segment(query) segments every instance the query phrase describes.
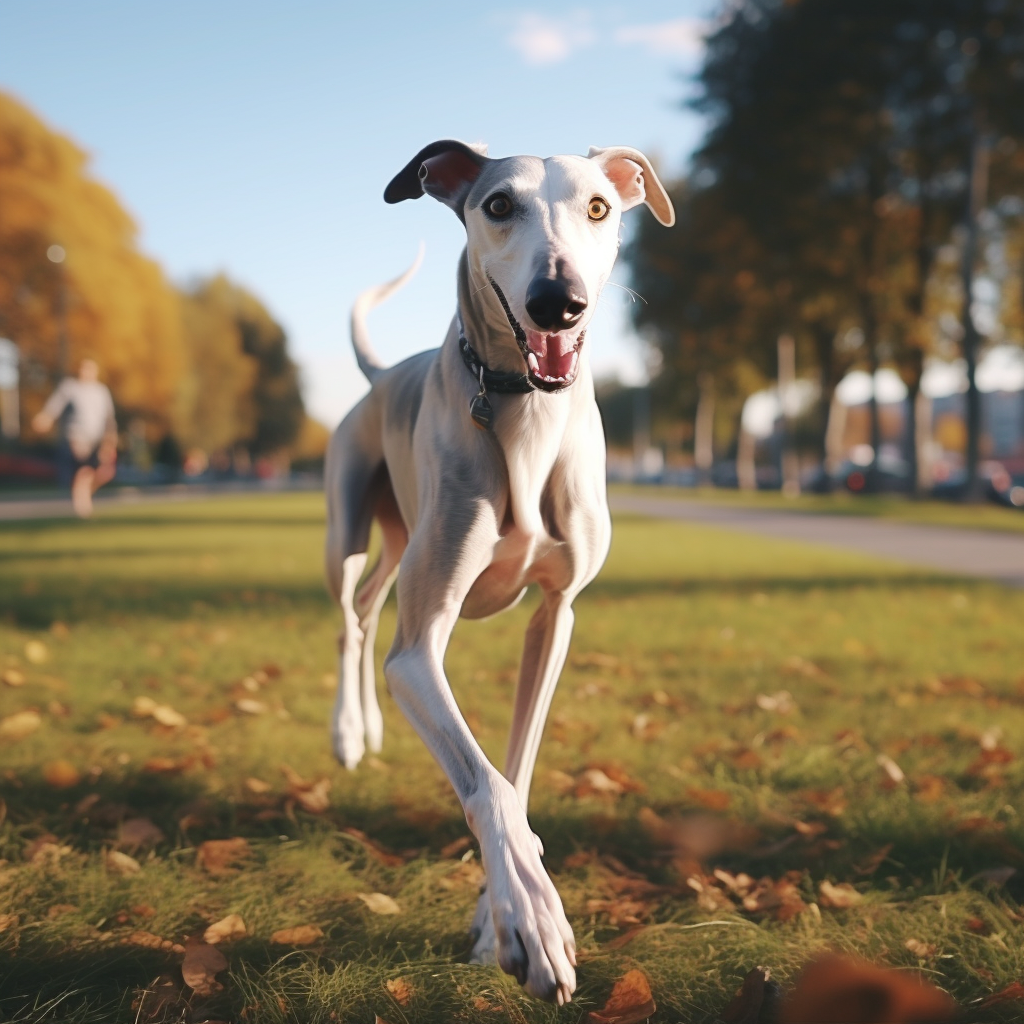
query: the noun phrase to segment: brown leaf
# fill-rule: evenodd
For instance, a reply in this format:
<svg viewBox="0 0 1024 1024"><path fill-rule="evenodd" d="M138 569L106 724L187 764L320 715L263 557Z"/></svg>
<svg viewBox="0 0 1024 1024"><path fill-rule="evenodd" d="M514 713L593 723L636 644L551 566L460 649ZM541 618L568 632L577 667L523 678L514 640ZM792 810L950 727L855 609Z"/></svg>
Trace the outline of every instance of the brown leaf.
<svg viewBox="0 0 1024 1024"><path fill-rule="evenodd" d="M42 723L42 717L35 710L25 710L0 719L0 739L14 741L23 739L38 729Z"/></svg>
<svg viewBox="0 0 1024 1024"><path fill-rule="evenodd" d="M270 784L256 777L247 777L245 781L245 786L250 792L258 795L268 793L271 788Z"/></svg>
<svg viewBox="0 0 1024 1024"><path fill-rule="evenodd" d="M169 728L180 728L187 724L185 717L168 705L160 704L148 696L140 696L134 700L132 708L132 715L138 718L152 718L159 724Z"/></svg>
<svg viewBox="0 0 1024 1024"><path fill-rule="evenodd" d="M730 806L732 799L730 794L724 791L689 787L686 794L692 801L709 810L725 810Z"/></svg>
<svg viewBox="0 0 1024 1024"><path fill-rule="evenodd" d="M984 1008L1006 1002L1019 1001L1024 1001L1024 985L1020 982L1013 982L1004 989L985 998L978 1006Z"/></svg>
<svg viewBox="0 0 1024 1024"><path fill-rule="evenodd" d="M770 912L773 917L780 921L790 920L805 910L806 905L800 895L796 883L800 878L800 872L791 872L789 876L776 881L766 877L759 881L756 888L743 898L742 906L745 911L752 913Z"/></svg>
<svg viewBox="0 0 1024 1024"><path fill-rule="evenodd" d="M654 1014L656 1007L647 977L639 969L633 969L616 982L604 1007L598 1011L591 1011L586 1018L586 1024L638 1024Z"/></svg>
<svg viewBox="0 0 1024 1024"><path fill-rule="evenodd" d="M77 768L67 760L57 759L47 763L43 768L43 778L51 786L58 789L67 788L77 785L81 779L81 775Z"/></svg>
<svg viewBox="0 0 1024 1024"><path fill-rule="evenodd" d="M186 946L182 969L183 980L198 996L208 996L220 991L223 987L216 979L216 974L228 968L228 962L222 953L214 946L208 943L199 941L192 941Z"/></svg>
<svg viewBox="0 0 1024 1024"><path fill-rule="evenodd" d="M404 857L386 850L374 841L362 831L353 827L347 827L341 830L356 839L378 862L386 866L395 867L404 865L407 861Z"/></svg>
<svg viewBox="0 0 1024 1024"><path fill-rule="evenodd" d="M357 896L373 913L381 915L395 915L401 913L401 908L393 898L385 894L377 892L370 893L358 893Z"/></svg>
<svg viewBox="0 0 1024 1024"><path fill-rule="evenodd" d="M593 795L608 797L622 795L625 791L623 786L611 778L601 768L590 768L583 772L576 783L575 794L578 797Z"/></svg>
<svg viewBox="0 0 1024 1024"><path fill-rule="evenodd" d="M624 924L631 925L639 925L642 919L654 909L655 904L648 902L627 898L609 899L587 899L586 908L588 914L607 914L610 925L617 926Z"/></svg>
<svg viewBox="0 0 1024 1024"><path fill-rule="evenodd" d="M17 926L20 920L18 915L9 913L0 914L0 933L4 932Z"/></svg>
<svg viewBox="0 0 1024 1024"><path fill-rule="evenodd" d="M841 787L831 790L814 790L804 791L801 795L804 800L819 810L833 817L838 817L844 813L848 805L848 802Z"/></svg>
<svg viewBox="0 0 1024 1024"><path fill-rule="evenodd" d="M649 929L647 925L639 925L624 932L605 943L605 948L617 950L623 948L635 938Z"/></svg>
<svg viewBox="0 0 1024 1024"><path fill-rule="evenodd" d="M780 1024L942 1024L953 1019L956 1006L946 994L908 972L886 970L852 958L829 954L810 963L799 976L793 988L783 1000L779 1016Z"/></svg>
<svg viewBox="0 0 1024 1024"><path fill-rule="evenodd" d="M247 839L240 837L221 840L207 840L198 847L196 855L197 865L201 867L209 874L215 876L223 875L240 866L252 853Z"/></svg>
<svg viewBox="0 0 1024 1024"><path fill-rule="evenodd" d="M937 954L937 947L933 944L924 942L914 938L908 938L904 944L906 949L916 956L922 959L931 959Z"/></svg>
<svg viewBox="0 0 1024 1024"><path fill-rule="evenodd" d="M245 937L247 933L244 921L238 913L232 913L207 927L204 933L203 938L206 943L213 945L223 941L230 941L240 938Z"/></svg>
<svg viewBox="0 0 1024 1024"><path fill-rule="evenodd" d="M885 754L879 753L876 758L876 762L882 770L884 775L883 786L892 787L898 786L902 784L906 781L906 777L903 771L900 767L892 758Z"/></svg>
<svg viewBox="0 0 1024 1024"><path fill-rule="evenodd" d="M442 858L448 858L459 857L468 849L473 846L474 840L472 836L463 836L443 846L439 852Z"/></svg>
<svg viewBox="0 0 1024 1024"><path fill-rule="evenodd" d="M23 673L17 669L12 668L5 669L0 677L5 684L11 687L20 687L24 685L25 681L25 677Z"/></svg>
<svg viewBox="0 0 1024 1024"><path fill-rule="evenodd" d="M147 931L134 931L121 941L125 944L140 946L146 948L181 954L185 953L185 947Z"/></svg>
<svg viewBox="0 0 1024 1024"><path fill-rule="evenodd" d="M194 762L192 757L175 758L164 756L155 756L147 759L143 765L143 770L149 773L158 774L177 774L192 766Z"/></svg>
<svg viewBox="0 0 1024 1024"><path fill-rule="evenodd" d="M108 850L105 855L105 864L108 871L113 874L124 876L136 874L141 871L141 867L137 860L125 853L115 850Z"/></svg>
<svg viewBox="0 0 1024 1024"><path fill-rule="evenodd" d="M278 930L271 935L271 942L279 945L304 946L311 945L323 936L323 930L316 926L306 924Z"/></svg>
<svg viewBox="0 0 1024 1024"><path fill-rule="evenodd" d="M881 865L888 857L892 849L894 844L890 843L882 847L858 864L854 866L853 870L860 875L871 875L875 873Z"/></svg>
<svg viewBox="0 0 1024 1024"><path fill-rule="evenodd" d="M770 981L771 973L769 969L757 967L747 973L740 988L719 1016L723 1024L761 1024L762 1020L767 1021L771 1020L774 1014L774 1006L778 993L776 984Z"/></svg>
<svg viewBox="0 0 1024 1024"><path fill-rule="evenodd" d="M402 977L386 980L386 987L388 991L399 1005L403 1006L407 1006L412 999L414 994L414 988L406 978Z"/></svg>
<svg viewBox="0 0 1024 1024"><path fill-rule="evenodd" d="M826 880L820 883L819 890L820 903L823 907L839 909L847 909L861 903L864 896L848 883L833 884Z"/></svg>
<svg viewBox="0 0 1024 1024"><path fill-rule="evenodd" d="M329 793L331 786L330 781L326 776L314 781L306 781L287 764L282 764L281 769L288 782L290 796L305 810L310 813L317 814L327 810L330 804Z"/></svg>
<svg viewBox="0 0 1024 1024"><path fill-rule="evenodd" d="M945 792L946 782L943 778L930 774L924 774L914 779L914 793L919 800L926 803L933 803L941 799Z"/></svg>
<svg viewBox="0 0 1024 1024"><path fill-rule="evenodd" d="M183 987L181 981L168 973L159 976L144 989L136 989L131 1007L136 1013L136 1020L156 1023L165 1021L187 1019L186 1015L188 1007L182 995Z"/></svg>
<svg viewBox="0 0 1024 1024"><path fill-rule="evenodd" d="M49 653L45 644L37 640L31 640L26 643L24 651L26 659L32 664L38 665L43 663L49 658Z"/></svg>
<svg viewBox="0 0 1024 1024"><path fill-rule="evenodd" d="M133 852L141 848L154 846L159 843L164 841L165 836L161 829L147 818L133 818L125 821L120 826L116 845L118 849L128 850Z"/></svg>

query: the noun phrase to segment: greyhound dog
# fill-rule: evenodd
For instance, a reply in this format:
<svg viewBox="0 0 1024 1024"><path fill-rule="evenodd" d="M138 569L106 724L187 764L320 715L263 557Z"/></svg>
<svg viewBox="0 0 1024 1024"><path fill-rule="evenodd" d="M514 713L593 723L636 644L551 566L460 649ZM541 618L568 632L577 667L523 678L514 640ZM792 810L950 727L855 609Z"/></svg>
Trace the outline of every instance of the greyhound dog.
<svg viewBox="0 0 1024 1024"><path fill-rule="evenodd" d="M402 285L412 272L360 296L352 311L352 337L358 363L372 389L339 425L330 442L326 466L327 521L326 572L331 593L342 609L344 625L339 637L339 685L333 720L335 755L349 769L382 743L382 720L375 692L373 649L379 614L393 580L398 577L398 621L384 673L390 693L447 775L481 851L487 882L474 916L474 962L496 962L535 996L563 1005L575 990L575 941L557 892L542 863L543 847L527 820L527 799L544 723L569 645L575 597L603 565L610 543L603 432L585 347L586 330L617 256L621 213L643 202L666 227L675 222L672 204L644 154L629 148L591 149L589 156L487 158L485 147L441 140L422 149L386 187L384 201L394 203L429 195L451 208L464 224L468 239L457 269L457 311L441 346L384 369L370 347L365 325L367 311ZM461 714L444 673L443 657L457 618L483 618L515 605L533 582L540 588L540 603L527 628L504 774L489 763ZM362 582L372 521L377 520L383 538L379 560Z"/></svg>

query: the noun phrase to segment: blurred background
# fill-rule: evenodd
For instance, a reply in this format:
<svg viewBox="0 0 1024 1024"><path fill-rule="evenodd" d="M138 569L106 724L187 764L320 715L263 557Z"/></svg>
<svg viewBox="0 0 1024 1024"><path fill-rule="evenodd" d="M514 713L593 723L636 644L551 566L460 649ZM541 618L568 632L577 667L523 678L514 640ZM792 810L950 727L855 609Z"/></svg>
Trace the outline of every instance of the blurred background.
<svg viewBox="0 0 1024 1024"><path fill-rule="evenodd" d="M376 344L388 363L438 343L452 314L461 225L434 203L384 205L382 187L419 147L438 136L488 142L492 154L583 152L592 144L642 147L670 183L680 219L666 232L643 210L628 220L622 258L591 335L613 479L754 489L885 491L1024 505L1024 10L1019 0L893 0L881 6L844 0L744 0L494 9L461 2L424 14L411 3L349 11L333 4L178 4L166 9L11 0L0 13L5 53L0 82L0 474L6 490L44 489L56 480L55 442L29 426L57 381L93 356L118 411L118 484L316 477L329 431L366 388L347 343L347 314L356 293L402 270L425 240L427 261L413 284L372 318Z"/></svg>

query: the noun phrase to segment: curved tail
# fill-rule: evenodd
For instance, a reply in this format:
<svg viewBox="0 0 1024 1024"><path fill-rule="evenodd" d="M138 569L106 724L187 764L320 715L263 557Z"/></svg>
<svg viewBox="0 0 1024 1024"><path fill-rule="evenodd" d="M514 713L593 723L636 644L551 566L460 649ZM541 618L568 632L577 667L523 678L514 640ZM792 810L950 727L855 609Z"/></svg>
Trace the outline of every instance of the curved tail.
<svg viewBox="0 0 1024 1024"><path fill-rule="evenodd" d="M416 274L422 262L425 248L421 241L415 261L404 273L392 280L364 291L356 299L351 311L351 338L358 366L371 384L385 368L380 362L371 345L366 323L366 317L370 310L384 301L401 288Z"/></svg>

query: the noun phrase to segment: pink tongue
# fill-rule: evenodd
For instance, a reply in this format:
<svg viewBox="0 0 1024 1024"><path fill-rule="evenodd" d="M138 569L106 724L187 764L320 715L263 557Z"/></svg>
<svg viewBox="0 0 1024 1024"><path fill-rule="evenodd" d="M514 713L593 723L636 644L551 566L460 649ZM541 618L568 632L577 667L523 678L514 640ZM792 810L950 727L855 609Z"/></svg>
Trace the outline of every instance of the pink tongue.
<svg viewBox="0 0 1024 1024"><path fill-rule="evenodd" d="M528 331L528 346L537 358L540 377L561 378L568 376L572 368L575 338L564 333L546 334Z"/></svg>

